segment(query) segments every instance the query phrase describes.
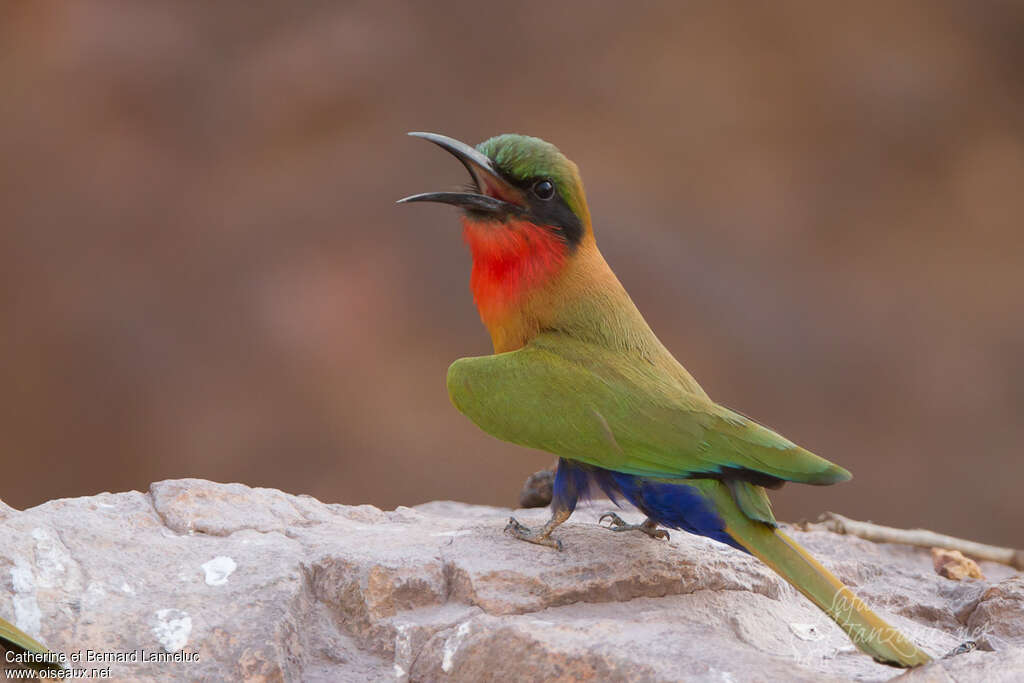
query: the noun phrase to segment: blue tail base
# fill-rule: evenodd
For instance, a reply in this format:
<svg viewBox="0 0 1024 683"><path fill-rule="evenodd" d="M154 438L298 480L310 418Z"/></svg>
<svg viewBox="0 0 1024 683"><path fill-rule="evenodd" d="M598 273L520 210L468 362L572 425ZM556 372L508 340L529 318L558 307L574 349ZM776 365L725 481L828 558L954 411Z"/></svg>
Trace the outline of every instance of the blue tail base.
<svg viewBox="0 0 1024 683"><path fill-rule="evenodd" d="M707 537L743 551L748 552L726 532L724 523L709 500L694 486L681 482L666 482L622 473L560 459L554 480L552 508L573 511L579 499L590 499L595 493L602 492L618 506L623 498L660 525Z"/></svg>

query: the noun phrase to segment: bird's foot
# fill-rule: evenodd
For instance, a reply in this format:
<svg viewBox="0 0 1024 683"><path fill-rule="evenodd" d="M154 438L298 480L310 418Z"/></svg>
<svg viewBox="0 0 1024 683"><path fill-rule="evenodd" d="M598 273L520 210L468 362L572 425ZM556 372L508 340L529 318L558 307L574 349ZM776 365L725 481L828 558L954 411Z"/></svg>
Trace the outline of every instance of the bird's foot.
<svg viewBox="0 0 1024 683"><path fill-rule="evenodd" d="M949 658L970 652L978 648L976 641L965 641L946 654L943 658Z"/></svg>
<svg viewBox="0 0 1024 683"><path fill-rule="evenodd" d="M616 532L627 531L639 531L655 539L660 539L669 540L670 536L666 530L656 528L658 524L649 518L640 524L629 524L622 520L615 512L609 512L602 515L599 519L599 525L608 518L608 524L605 528Z"/></svg>
<svg viewBox="0 0 1024 683"><path fill-rule="evenodd" d="M550 535L556 525L553 526L549 523L537 528L532 529L518 522L514 517L510 517L506 526L504 532L520 540L536 544L548 546L560 550L564 549L561 541L550 537Z"/></svg>

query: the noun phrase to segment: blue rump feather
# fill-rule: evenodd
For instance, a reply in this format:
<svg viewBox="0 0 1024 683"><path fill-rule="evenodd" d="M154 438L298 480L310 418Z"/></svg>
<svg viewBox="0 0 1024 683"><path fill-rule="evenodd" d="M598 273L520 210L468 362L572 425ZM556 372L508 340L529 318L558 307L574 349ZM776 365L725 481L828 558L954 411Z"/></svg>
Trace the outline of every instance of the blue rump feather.
<svg viewBox="0 0 1024 683"><path fill-rule="evenodd" d="M696 487L683 483L670 483L622 473L560 459L554 480L552 508L574 510L578 499L588 499L599 489L618 506L623 498L660 525L708 537L746 552L725 530L723 521L712 505Z"/></svg>

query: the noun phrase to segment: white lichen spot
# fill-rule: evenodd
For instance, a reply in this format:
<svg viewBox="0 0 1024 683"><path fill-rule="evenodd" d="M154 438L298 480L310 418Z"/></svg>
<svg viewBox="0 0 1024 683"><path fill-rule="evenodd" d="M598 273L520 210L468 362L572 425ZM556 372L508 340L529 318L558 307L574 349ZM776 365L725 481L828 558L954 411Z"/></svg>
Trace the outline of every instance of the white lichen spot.
<svg viewBox="0 0 1024 683"><path fill-rule="evenodd" d="M135 592L133 588L125 581L123 581L120 590L127 594L134 594Z"/></svg>
<svg viewBox="0 0 1024 683"><path fill-rule="evenodd" d="M237 566L236 562L231 558L227 556L218 556L201 565L204 571L206 585L215 586L225 585L228 581L229 576L236 570Z"/></svg>
<svg viewBox="0 0 1024 683"><path fill-rule="evenodd" d="M719 670L712 668L711 672L717 673L719 675L719 679L725 683L735 683L735 679L731 672Z"/></svg>
<svg viewBox="0 0 1024 683"><path fill-rule="evenodd" d="M93 581L88 584L82 597L83 603L89 606L104 604L107 600L107 592L103 584L98 581Z"/></svg>
<svg viewBox="0 0 1024 683"><path fill-rule="evenodd" d="M35 588L35 581L31 566L19 557L15 561L15 566L11 567L10 572L13 588L16 593L32 592Z"/></svg>
<svg viewBox="0 0 1024 683"><path fill-rule="evenodd" d="M470 624L468 621L460 624L454 635L449 637L446 641L443 650L442 668L445 673L450 673L454 665L454 657L462 642L468 634L470 630Z"/></svg>
<svg viewBox="0 0 1024 683"><path fill-rule="evenodd" d="M410 632L412 624L404 623L398 623L394 625L396 630L395 641L395 652L394 671L396 679L401 683L403 683L408 680L408 672L406 667L412 664L412 648Z"/></svg>
<svg viewBox="0 0 1024 683"><path fill-rule="evenodd" d="M802 623L789 623L790 630L799 638L806 641L816 641L824 638L824 634L822 634L814 624Z"/></svg>
<svg viewBox="0 0 1024 683"><path fill-rule="evenodd" d="M14 565L9 569L14 593L12 599L14 611L15 625L20 629L32 635L40 633L42 616L35 593L36 583L31 566L22 559L17 558Z"/></svg>
<svg viewBox="0 0 1024 683"><path fill-rule="evenodd" d="M49 588L62 587L68 589L77 588L80 584L76 577L69 575L69 569L74 563L68 551L61 542L59 538L49 530L38 526L30 532L35 542L35 562L37 569L36 581L40 587Z"/></svg>
<svg viewBox="0 0 1024 683"><path fill-rule="evenodd" d="M187 645L192 628L192 621L188 613L177 609L170 608L158 610L155 614L156 621L152 628L152 632L155 638L166 651L171 653L180 651Z"/></svg>

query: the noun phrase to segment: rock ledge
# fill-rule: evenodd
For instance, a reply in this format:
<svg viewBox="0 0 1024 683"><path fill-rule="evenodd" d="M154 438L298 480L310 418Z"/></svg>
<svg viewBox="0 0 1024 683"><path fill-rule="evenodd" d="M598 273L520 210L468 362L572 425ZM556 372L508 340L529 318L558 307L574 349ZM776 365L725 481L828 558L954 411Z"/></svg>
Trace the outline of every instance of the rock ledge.
<svg viewBox="0 0 1024 683"><path fill-rule="evenodd" d="M440 501L386 512L370 506L333 505L275 490L195 480L155 482L148 491L56 500L22 512L0 504L0 614L65 654L81 653L81 666L109 666L113 678L125 680L517 680L886 680L901 674L856 652L843 633L799 594L753 558L711 541L676 531L667 543L636 534L613 534L594 524L602 508L581 508L562 529L563 553L518 542L500 533L511 510ZM985 578L954 581L936 575L927 551L882 545L828 532L790 532L880 613L935 655L947 652L966 639L977 640L980 649L904 674L908 681L1024 680L1024 576L1007 567L982 562ZM138 661L87 664L88 652L134 654ZM545 511L518 512L521 521L539 523ZM145 661L171 654L186 661Z"/></svg>

